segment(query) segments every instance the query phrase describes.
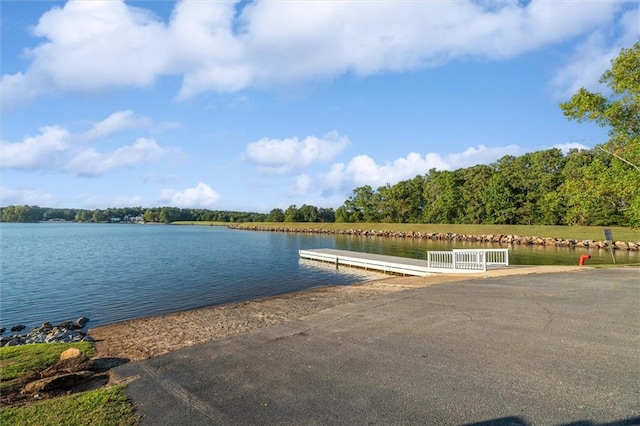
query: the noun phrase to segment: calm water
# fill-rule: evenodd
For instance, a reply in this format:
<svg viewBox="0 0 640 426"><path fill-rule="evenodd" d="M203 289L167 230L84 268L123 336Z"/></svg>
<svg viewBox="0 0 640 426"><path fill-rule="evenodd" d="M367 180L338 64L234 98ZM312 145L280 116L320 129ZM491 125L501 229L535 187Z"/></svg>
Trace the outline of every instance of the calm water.
<svg viewBox="0 0 640 426"><path fill-rule="evenodd" d="M68 224L4 224L0 225L0 322L4 327L22 323L32 327L45 321L58 322L82 316L90 317L92 326L134 318L285 293L325 285L348 285L370 279L373 274L346 268L339 271L298 260L297 250L326 247L421 258L426 258L426 250L474 247L470 245L438 244L430 241L339 236L233 231L223 227ZM515 246L510 255L512 264L575 264L584 250L525 248ZM640 254L624 252L615 254L619 263L640 262ZM591 251L592 263L611 263L610 254L604 251Z"/></svg>

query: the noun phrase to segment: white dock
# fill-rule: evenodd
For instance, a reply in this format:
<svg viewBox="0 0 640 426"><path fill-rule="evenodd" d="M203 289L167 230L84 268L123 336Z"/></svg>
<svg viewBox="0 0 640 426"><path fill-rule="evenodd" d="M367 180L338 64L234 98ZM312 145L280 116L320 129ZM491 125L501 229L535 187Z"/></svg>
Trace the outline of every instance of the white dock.
<svg viewBox="0 0 640 426"><path fill-rule="evenodd" d="M487 271L487 266L496 265L508 265L508 249L500 249L461 250L445 251L435 251L427 253L427 260L400 257L324 248L326 249L299 250L300 258L335 264L337 268L341 265L404 275L425 276L435 273L475 273Z"/></svg>

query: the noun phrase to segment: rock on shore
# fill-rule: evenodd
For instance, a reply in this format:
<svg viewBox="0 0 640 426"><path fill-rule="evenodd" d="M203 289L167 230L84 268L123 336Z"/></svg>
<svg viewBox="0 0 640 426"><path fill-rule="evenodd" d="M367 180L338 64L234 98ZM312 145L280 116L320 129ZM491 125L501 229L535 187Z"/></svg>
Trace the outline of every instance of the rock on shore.
<svg viewBox="0 0 640 426"><path fill-rule="evenodd" d="M478 235L451 233L430 233L407 231L409 232L373 230L354 229L340 230L320 228L263 227L259 226L247 227L235 225L227 225L231 229L235 229L255 231L301 233L333 234L378 237L424 239L444 241L488 243L495 243L503 245L536 245L560 247L607 249L635 251L640 251L640 242L604 241L569 239L529 236L507 235Z"/></svg>
<svg viewBox="0 0 640 426"><path fill-rule="evenodd" d="M40 326L34 328L25 334L14 334L0 337L0 347L5 346L14 346L35 343L52 343L61 342L66 343L84 341L94 341L83 329L90 320L85 317L81 317L74 321L66 321L56 325L49 322L45 322ZM18 325L11 328L11 332L19 332L27 328L23 325Z"/></svg>

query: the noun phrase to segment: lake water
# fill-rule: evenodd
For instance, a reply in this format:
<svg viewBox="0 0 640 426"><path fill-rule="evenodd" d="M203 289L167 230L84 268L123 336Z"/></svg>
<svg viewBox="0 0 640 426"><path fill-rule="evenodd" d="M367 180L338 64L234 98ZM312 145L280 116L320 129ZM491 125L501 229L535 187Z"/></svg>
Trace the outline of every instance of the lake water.
<svg viewBox="0 0 640 426"><path fill-rule="evenodd" d="M20 323L32 327L45 321L58 322L84 316L91 318L90 327L135 318L286 293L326 285L347 285L365 281L380 274L344 268L338 271L312 263L298 261L298 249L335 248L426 259L426 251L478 247L459 243L452 245L424 240L306 234L257 232L230 230L224 227L98 224L22 224L2 223L0 228L0 323L6 327ZM548 249L515 246L509 256L512 264L576 264L584 250ZM616 252L618 263L640 263L640 253ZM593 256L591 263L611 263L610 253L601 250L588 252Z"/></svg>

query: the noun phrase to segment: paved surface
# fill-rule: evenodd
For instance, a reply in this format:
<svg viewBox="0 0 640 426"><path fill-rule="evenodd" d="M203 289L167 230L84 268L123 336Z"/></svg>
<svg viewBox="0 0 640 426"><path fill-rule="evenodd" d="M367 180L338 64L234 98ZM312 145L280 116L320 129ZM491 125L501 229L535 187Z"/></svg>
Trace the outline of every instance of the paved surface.
<svg viewBox="0 0 640 426"><path fill-rule="evenodd" d="M126 389L143 418L142 425L275 424L299 425L318 424L567 424L640 424L640 270L629 268L479 279L397 292L374 300L335 307L314 315L251 333L183 349L154 359L125 364L114 370L117 378L137 377Z"/></svg>

